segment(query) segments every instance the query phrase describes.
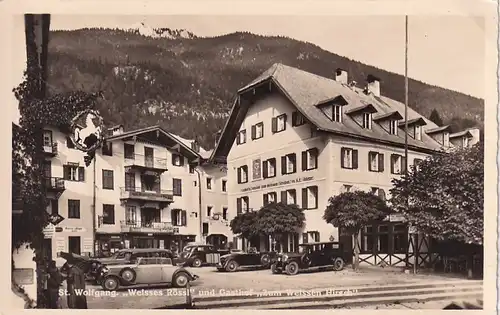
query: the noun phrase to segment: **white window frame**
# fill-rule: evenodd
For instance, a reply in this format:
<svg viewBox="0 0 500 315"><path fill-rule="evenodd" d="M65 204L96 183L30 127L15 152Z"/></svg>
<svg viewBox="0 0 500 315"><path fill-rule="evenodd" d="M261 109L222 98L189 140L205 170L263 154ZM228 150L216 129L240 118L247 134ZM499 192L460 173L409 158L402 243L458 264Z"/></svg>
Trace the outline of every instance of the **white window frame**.
<svg viewBox="0 0 500 315"><path fill-rule="evenodd" d="M258 139L262 138L263 136L264 131L264 127L263 123L259 123L255 125L255 140ZM260 135L259 133L260 130Z"/></svg>
<svg viewBox="0 0 500 315"><path fill-rule="evenodd" d="M318 204L318 194L319 192L317 188L316 190L316 196L314 196L313 191L314 193L314 189L310 189L313 187L306 187L307 191L307 209L317 209L319 205ZM316 202L312 203L312 201L313 200ZM313 205L314 207L311 206Z"/></svg>
<svg viewBox="0 0 500 315"><path fill-rule="evenodd" d="M283 114L276 117L276 132L280 132L286 130L286 116L287 115ZM281 123L281 127L280 125Z"/></svg>
<svg viewBox="0 0 500 315"><path fill-rule="evenodd" d="M422 127L419 125L415 125L415 130L414 128L415 135L415 139L421 141L422 139Z"/></svg>
<svg viewBox="0 0 500 315"><path fill-rule="evenodd" d="M297 194L296 190L292 189L286 191L287 200L287 204L297 204Z"/></svg>
<svg viewBox="0 0 500 315"><path fill-rule="evenodd" d="M238 169L240 179L240 183L247 183L248 181L248 169L246 169L246 171L244 166L240 166Z"/></svg>
<svg viewBox="0 0 500 315"><path fill-rule="evenodd" d="M237 135L238 138L237 145L245 144L246 142L246 129L242 129L244 130L240 130Z"/></svg>
<svg viewBox="0 0 500 315"><path fill-rule="evenodd" d="M344 168L348 169L352 169L353 165L353 149L351 148L345 148L344 151L344 159L343 164L344 162ZM347 162L349 163L346 163Z"/></svg>
<svg viewBox="0 0 500 315"><path fill-rule="evenodd" d="M343 192L351 192L352 187L353 187L352 185L344 184L342 187Z"/></svg>
<svg viewBox="0 0 500 315"><path fill-rule="evenodd" d="M276 159L268 159L266 164L267 166L267 178L275 177L276 175ZM273 166L271 162L274 162L274 164ZM272 173L271 171L272 169Z"/></svg>
<svg viewBox="0 0 500 315"><path fill-rule="evenodd" d="M182 156L178 154L173 154L172 157L173 161L172 162L174 166L181 166L182 164Z"/></svg>
<svg viewBox="0 0 500 315"><path fill-rule="evenodd" d="M379 170L379 159L380 153L372 151L370 151L369 158L370 167L372 172L378 172Z"/></svg>
<svg viewBox="0 0 500 315"><path fill-rule="evenodd" d="M342 121L342 106L340 105L333 105L332 115L332 119L333 121L341 123Z"/></svg>
<svg viewBox="0 0 500 315"><path fill-rule="evenodd" d="M291 155L287 155L285 156L286 162L286 170L287 174L292 174L296 168L296 165L294 165L293 161L290 159ZM296 161L295 162L296 164Z"/></svg>
<svg viewBox="0 0 500 315"><path fill-rule="evenodd" d="M317 165L318 159L318 154L314 155L313 156L312 152L319 152L311 149L306 151L307 161L306 165L308 170L316 169L319 166Z"/></svg>
<svg viewBox="0 0 500 315"><path fill-rule="evenodd" d="M296 127L300 126L305 124L305 117L298 111L296 111L295 118L296 118L294 122L293 120L293 125Z"/></svg>
<svg viewBox="0 0 500 315"><path fill-rule="evenodd" d="M448 132L444 132L443 135L443 146L445 147L449 147L450 145L449 133Z"/></svg>
<svg viewBox="0 0 500 315"><path fill-rule="evenodd" d="M395 120L390 120L389 125L389 133L393 135L398 135L398 127L399 121L394 119Z"/></svg>
<svg viewBox="0 0 500 315"><path fill-rule="evenodd" d="M249 211L249 202L247 202L248 197L241 197L241 207L242 213L245 213Z"/></svg>
<svg viewBox="0 0 500 315"><path fill-rule="evenodd" d="M469 138L466 136L464 136L462 141L462 145L465 149L466 148L469 146Z"/></svg>
<svg viewBox="0 0 500 315"><path fill-rule="evenodd" d="M396 157L396 159L391 159L391 163L393 163L393 164L392 168L394 172L393 174L399 175L402 174L403 166L403 159L401 155L394 155L391 157ZM397 171L396 165L399 169Z"/></svg>
<svg viewBox="0 0 500 315"><path fill-rule="evenodd" d="M364 112L362 116L362 122L363 120L362 127L365 129L371 129L372 127L372 113L368 112Z"/></svg>

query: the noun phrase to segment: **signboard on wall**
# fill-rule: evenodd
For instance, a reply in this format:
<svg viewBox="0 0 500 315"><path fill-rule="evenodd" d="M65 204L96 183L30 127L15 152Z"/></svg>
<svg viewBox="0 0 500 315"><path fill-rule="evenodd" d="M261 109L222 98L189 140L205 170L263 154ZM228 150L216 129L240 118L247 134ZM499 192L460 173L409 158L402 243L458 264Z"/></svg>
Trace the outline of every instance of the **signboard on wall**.
<svg viewBox="0 0 500 315"><path fill-rule="evenodd" d="M47 239L52 239L54 237L55 231L55 225L54 225L50 223L43 229L44 238Z"/></svg>
<svg viewBox="0 0 500 315"><path fill-rule="evenodd" d="M267 188L285 186L285 185L294 184L310 181L314 180L314 176L309 176L307 177L299 177L297 178L284 181L280 181L272 183L260 185L257 185L252 187L248 187L241 190L241 192L257 191L263 189Z"/></svg>
<svg viewBox="0 0 500 315"><path fill-rule="evenodd" d="M86 230L85 228L79 227L63 227L63 231L66 232L85 232Z"/></svg>
<svg viewBox="0 0 500 315"><path fill-rule="evenodd" d="M32 268L17 268L13 270L12 275L12 279L19 285L30 285L34 283L34 269Z"/></svg>
<svg viewBox="0 0 500 315"><path fill-rule="evenodd" d="M58 237L56 240L56 252L67 252L66 247L66 241L64 237Z"/></svg>
<svg viewBox="0 0 500 315"><path fill-rule="evenodd" d="M88 237L84 238L83 239L83 248L82 252L92 252L93 250L93 239L91 238L86 238Z"/></svg>
<svg viewBox="0 0 500 315"><path fill-rule="evenodd" d="M254 159L252 163L252 170L253 180L261 179L261 159Z"/></svg>

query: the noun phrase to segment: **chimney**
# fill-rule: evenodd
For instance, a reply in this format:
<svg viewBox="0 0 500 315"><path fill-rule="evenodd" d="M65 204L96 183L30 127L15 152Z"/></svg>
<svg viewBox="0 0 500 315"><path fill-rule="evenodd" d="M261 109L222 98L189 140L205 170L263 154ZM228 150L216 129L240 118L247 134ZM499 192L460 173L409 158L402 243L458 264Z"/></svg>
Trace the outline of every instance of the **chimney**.
<svg viewBox="0 0 500 315"><path fill-rule="evenodd" d="M343 84L347 84L348 82L348 75L347 71L344 70L340 68L337 68L335 72L335 80Z"/></svg>
<svg viewBox="0 0 500 315"><path fill-rule="evenodd" d="M378 96L380 96L380 79L372 75L368 75L367 78L367 85L366 87L367 91L373 93L373 95Z"/></svg>

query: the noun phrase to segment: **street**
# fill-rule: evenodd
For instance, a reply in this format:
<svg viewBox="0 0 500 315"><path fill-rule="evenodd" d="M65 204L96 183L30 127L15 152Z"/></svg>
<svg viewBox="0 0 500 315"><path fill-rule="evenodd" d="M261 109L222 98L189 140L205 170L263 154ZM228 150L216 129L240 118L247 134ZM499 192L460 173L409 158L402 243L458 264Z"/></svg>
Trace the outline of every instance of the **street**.
<svg viewBox="0 0 500 315"><path fill-rule="evenodd" d="M410 284L446 280L450 277L435 275L412 275L380 268L376 269L364 268L357 272L347 269L339 272L329 271L310 273L302 273L295 276L279 275L274 275L268 270L239 271L232 273L219 273L212 267L203 267L199 268L190 268L194 273L200 276L198 280L192 283L191 291L193 296L222 295L231 295L246 294L246 292L258 292L289 289L302 290L307 290L323 288L332 288L341 290L348 287L367 285L375 285ZM104 292L99 286L87 285L87 291L88 309L152 309L186 302L186 290L165 287L122 289L117 292ZM434 301L431 308L440 308ZM418 308L425 307L424 303L419 303ZM61 303L66 304L64 295ZM441 301L439 305L446 304L446 301Z"/></svg>

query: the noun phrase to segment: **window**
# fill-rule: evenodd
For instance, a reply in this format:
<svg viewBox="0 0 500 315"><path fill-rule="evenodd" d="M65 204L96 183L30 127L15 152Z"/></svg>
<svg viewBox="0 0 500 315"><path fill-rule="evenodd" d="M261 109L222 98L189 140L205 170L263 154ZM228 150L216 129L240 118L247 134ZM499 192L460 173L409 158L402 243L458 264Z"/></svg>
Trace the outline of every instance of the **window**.
<svg viewBox="0 0 500 315"><path fill-rule="evenodd" d="M113 150L112 142L104 142L102 148L102 154L108 156L112 156L113 154Z"/></svg>
<svg viewBox="0 0 500 315"><path fill-rule="evenodd" d="M80 200L76 200L68 199L68 218L80 219Z"/></svg>
<svg viewBox="0 0 500 315"><path fill-rule="evenodd" d="M211 217L212 215L212 211L213 207L211 206L207 206L207 210L206 213L207 217Z"/></svg>
<svg viewBox="0 0 500 315"><path fill-rule="evenodd" d="M240 167L237 169L237 174L238 178L237 179L238 183L247 183L248 181L248 167L249 166L245 165Z"/></svg>
<svg viewBox="0 0 500 315"><path fill-rule="evenodd" d="M135 191L135 173L130 172L126 172L125 175L125 190L128 191Z"/></svg>
<svg viewBox="0 0 500 315"><path fill-rule="evenodd" d="M69 252L77 255L81 255L81 241L80 236L68 236L68 246Z"/></svg>
<svg viewBox="0 0 500 315"><path fill-rule="evenodd" d="M318 165L318 150L317 148L313 148L302 152L302 171L317 169Z"/></svg>
<svg viewBox="0 0 500 315"><path fill-rule="evenodd" d="M222 180L222 189L221 187L222 192L226 192L227 190L227 182L226 180Z"/></svg>
<svg viewBox="0 0 500 315"><path fill-rule="evenodd" d="M73 142L70 138L71 137L66 137L66 147L70 149L74 149L75 147L74 143Z"/></svg>
<svg viewBox="0 0 500 315"><path fill-rule="evenodd" d="M52 145L52 131L48 130L44 130L43 133L43 139L44 147L51 147Z"/></svg>
<svg viewBox="0 0 500 315"><path fill-rule="evenodd" d="M137 218L136 215L136 207L134 206L126 206L126 214L125 218L126 222L127 225L131 225L135 224Z"/></svg>
<svg viewBox="0 0 500 315"><path fill-rule="evenodd" d="M446 132L444 133L443 134L443 144L445 147L449 147L449 134L450 133Z"/></svg>
<svg viewBox="0 0 500 315"><path fill-rule="evenodd" d="M320 233L317 231L307 231L309 232L303 233L303 243L315 242L319 242L320 240Z"/></svg>
<svg viewBox="0 0 500 315"><path fill-rule="evenodd" d="M371 129L372 125L372 113L363 113L363 120L362 127L365 129Z"/></svg>
<svg viewBox="0 0 500 315"><path fill-rule="evenodd" d="M51 206L51 214L55 214L55 215L59 213L59 208L58 199L52 199L50 200Z"/></svg>
<svg viewBox="0 0 500 315"><path fill-rule="evenodd" d="M181 179L173 178L173 195L176 196L182 196L182 181Z"/></svg>
<svg viewBox="0 0 500 315"><path fill-rule="evenodd" d="M361 252L367 253L369 252L373 252L374 248L374 239L373 226L367 226L361 230Z"/></svg>
<svg viewBox="0 0 500 315"><path fill-rule="evenodd" d="M302 208L305 209L317 209L318 207L318 187L316 186L308 186L310 187L303 188L302 191Z"/></svg>
<svg viewBox="0 0 500 315"><path fill-rule="evenodd" d="M227 207L223 207L222 214L222 218L223 220L227 220L227 215L228 209Z"/></svg>
<svg viewBox="0 0 500 315"><path fill-rule="evenodd" d="M209 224L206 222L205 221L202 225L202 234L204 235L208 235L209 231ZM201 252L205 251L205 248L203 247L198 247L196 250L196 251Z"/></svg>
<svg viewBox="0 0 500 315"><path fill-rule="evenodd" d="M274 158L273 158L263 161L263 178L271 178L276 176L276 159Z"/></svg>
<svg viewBox="0 0 500 315"><path fill-rule="evenodd" d="M304 125L306 122L305 118L300 112L296 111L295 110L292 114L292 126L294 127Z"/></svg>
<svg viewBox="0 0 500 315"><path fill-rule="evenodd" d="M466 136L463 137L462 145L465 149L466 148L469 146L469 138Z"/></svg>
<svg viewBox="0 0 500 315"><path fill-rule="evenodd" d="M212 178L206 178L206 186L207 190L211 190L212 188Z"/></svg>
<svg viewBox="0 0 500 315"><path fill-rule="evenodd" d="M189 173L194 174L195 170L195 166L193 165L189 165Z"/></svg>
<svg viewBox="0 0 500 315"><path fill-rule="evenodd" d="M343 192L350 192L352 188L352 185L348 185L344 184L343 187Z"/></svg>
<svg viewBox="0 0 500 315"><path fill-rule="evenodd" d="M421 141L422 139L422 129L420 125L416 125L414 130L415 135L415 139Z"/></svg>
<svg viewBox="0 0 500 315"><path fill-rule="evenodd" d="M143 190L144 191L155 192L160 193L161 181L161 180L160 176L156 174L157 175L147 174L149 175L143 174L145 175L141 175L141 186Z"/></svg>
<svg viewBox="0 0 500 315"><path fill-rule="evenodd" d="M332 119L333 121L341 123L342 121L342 106L340 105L334 105L333 108L333 115Z"/></svg>
<svg viewBox="0 0 500 315"><path fill-rule="evenodd" d="M275 133L281 132L285 130L286 130L286 126L287 116L286 114L283 114L272 118L272 132Z"/></svg>
<svg viewBox="0 0 500 315"><path fill-rule="evenodd" d="M396 253L406 253L406 252L408 248L408 232L407 228L405 224L396 224L394 225L393 226L393 236L392 234L393 242L393 252Z"/></svg>
<svg viewBox="0 0 500 315"><path fill-rule="evenodd" d="M85 181L85 171L84 167L80 167L77 165L64 165L63 167L64 179L66 180L73 181L77 181L81 182Z"/></svg>
<svg viewBox="0 0 500 315"><path fill-rule="evenodd" d="M259 139L263 137L264 127L264 126L263 122L261 122L257 124L252 126L251 129L251 136L252 140L254 140Z"/></svg>
<svg viewBox="0 0 500 315"><path fill-rule="evenodd" d="M358 167L358 150L356 150L349 148L341 148L341 167L347 169L357 169Z"/></svg>
<svg viewBox="0 0 500 315"><path fill-rule="evenodd" d="M374 172L383 172L384 170L384 155L377 152L371 151L370 151L368 155L369 165L368 163L369 171Z"/></svg>
<svg viewBox="0 0 500 315"><path fill-rule="evenodd" d="M171 222L173 226L186 226L187 224L187 212L186 210L178 209L172 209L171 212Z"/></svg>
<svg viewBox="0 0 500 315"><path fill-rule="evenodd" d="M397 135L398 133L398 126L399 122L396 120L391 120L389 123L389 133L393 135Z"/></svg>
<svg viewBox="0 0 500 315"><path fill-rule="evenodd" d="M403 156L395 154L392 154L391 157L391 174L395 174L399 175L404 173L406 172L405 165L406 167L405 159Z"/></svg>
<svg viewBox="0 0 500 315"><path fill-rule="evenodd" d="M113 170L102 170L102 188L105 189L113 190L114 188L114 179Z"/></svg>
<svg viewBox="0 0 500 315"><path fill-rule="evenodd" d="M421 159L415 158L414 161L414 166L415 170L420 170L420 164L424 161Z"/></svg>
<svg viewBox="0 0 500 315"><path fill-rule="evenodd" d="M129 144L125 143L124 146L124 158L127 159L135 159L135 148L133 144Z"/></svg>
<svg viewBox="0 0 500 315"><path fill-rule="evenodd" d="M291 190L282 191L281 194L281 202L285 204L297 204L297 199L296 190L294 189L289 189Z"/></svg>
<svg viewBox="0 0 500 315"><path fill-rule="evenodd" d="M389 226L387 225L379 225L378 228L377 247L377 251L383 253L388 253L389 251Z"/></svg>
<svg viewBox="0 0 500 315"><path fill-rule="evenodd" d="M103 204L103 219L102 223L105 224L111 224L111 225L115 224L115 212L114 205L108 204Z"/></svg>
<svg viewBox="0 0 500 315"><path fill-rule="evenodd" d="M277 193L275 192L271 192L263 194L263 204L264 206L271 203L277 202Z"/></svg>
<svg viewBox="0 0 500 315"><path fill-rule="evenodd" d="M246 143L246 130L242 130L238 132L237 137L237 145L240 145Z"/></svg>
<svg viewBox="0 0 500 315"><path fill-rule="evenodd" d="M296 153L292 153L281 157L281 171L282 175L291 174L296 172Z"/></svg>
<svg viewBox="0 0 500 315"><path fill-rule="evenodd" d="M172 154L172 163L174 166L178 166L180 167L184 166L184 159L181 155L177 154Z"/></svg>
<svg viewBox="0 0 500 315"><path fill-rule="evenodd" d="M237 198L237 214L245 213L249 211L249 197L246 196L244 197Z"/></svg>

